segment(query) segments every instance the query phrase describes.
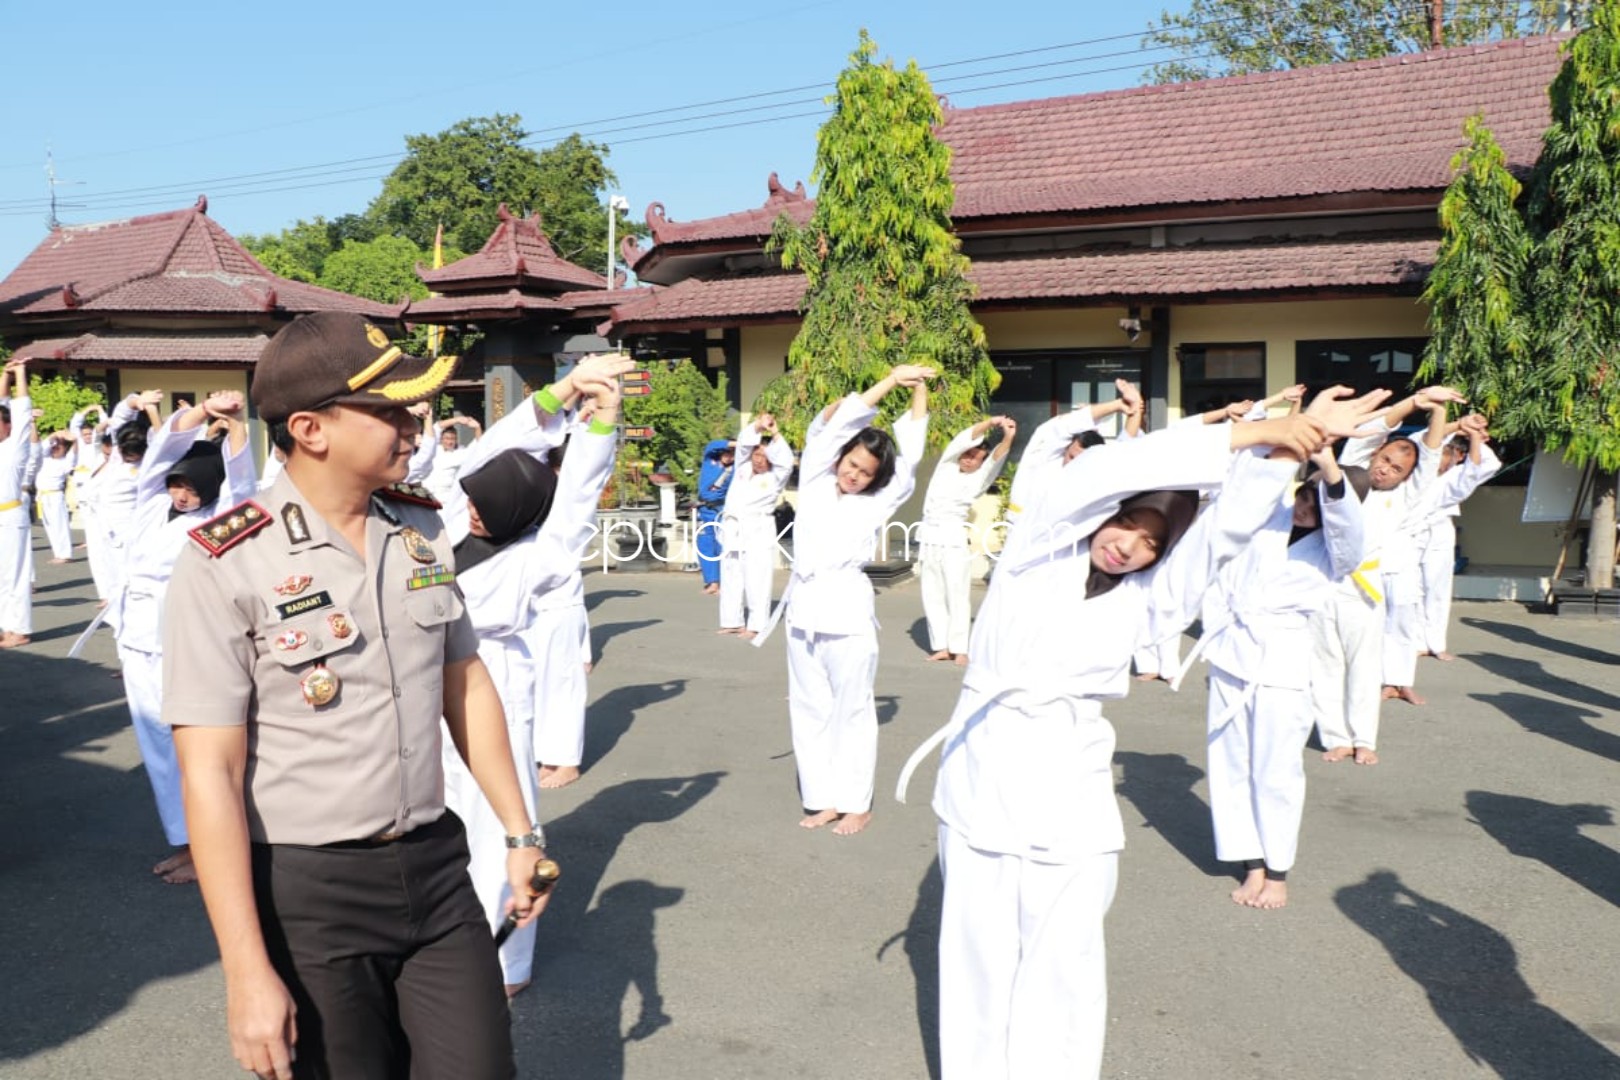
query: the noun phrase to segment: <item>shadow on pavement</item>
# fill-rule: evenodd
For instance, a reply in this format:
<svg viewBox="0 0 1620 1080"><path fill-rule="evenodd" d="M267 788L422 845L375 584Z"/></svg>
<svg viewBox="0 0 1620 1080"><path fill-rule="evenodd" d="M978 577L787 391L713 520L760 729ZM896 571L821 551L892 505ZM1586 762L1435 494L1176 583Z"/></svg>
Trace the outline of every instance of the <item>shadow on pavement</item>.
<svg viewBox="0 0 1620 1080"><path fill-rule="evenodd" d="M1490 653L1471 654L1467 659L1499 677L1510 680L1528 688L1556 695L1596 708L1612 711L1620 711L1620 697L1592 686L1550 673L1538 661Z"/></svg>
<svg viewBox="0 0 1620 1080"><path fill-rule="evenodd" d="M108 679L104 668L82 662L18 652L0 654L0 686L6 686L6 708L0 712L0 879L0 1029L0 1062L28 1057L73 1041L126 1010L144 987L210 966L218 956L195 887L164 885L149 873L152 863L168 853L144 770L107 763L107 740L119 736L129 723L120 683Z"/></svg>
<svg viewBox="0 0 1620 1080"><path fill-rule="evenodd" d="M913 622L908 632L911 640L921 652L929 655L932 651L927 631L927 621L925 616L920 616Z"/></svg>
<svg viewBox="0 0 1620 1080"><path fill-rule="evenodd" d="M586 593L585 604L587 611L594 611L603 603L609 600L641 598L646 595L645 591L640 589L625 588L621 589L605 589Z"/></svg>
<svg viewBox="0 0 1620 1080"><path fill-rule="evenodd" d="M1526 646L1560 654L1580 661L1601 664L1620 665L1620 653L1596 650L1577 643L1563 640L1543 634L1529 627L1473 617L1465 617L1460 620L1462 624Z"/></svg>
<svg viewBox="0 0 1620 1080"><path fill-rule="evenodd" d="M622 1080L626 1043L647 1039L677 1019L665 1011L659 988L656 911L679 904L685 890L640 879L618 882L597 892L624 838L639 826L673 821L714 791L726 773L712 772L691 776L626 781L599 792L575 810L545 825L563 874L549 907L539 922L534 986L514 1001L513 1028L521 1077L566 1077L570 1080ZM627 1027L620 1018L628 990L634 989L633 1019Z"/></svg>
<svg viewBox="0 0 1620 1080"><path fill-rule="evenodd" d="M603 663L604 653L609 642L619 636L659 624L664 620L658 619L639 620L608 623L591 627L590 635L595 666Z"/></svg>
<svg viewBox="0 0 1620 1080"><path fill-rule="evenodd" d="M881 964L890 946L901 941L912 971L915 987L915 1005L918 1028L926 1060L927 1074L932 1080L939 1080L941 1073L939 1041L939 978L938 947L943 885L940 863L935 859L919 885L915 904L905 929L888 939L877 951L876 958Z"/></svg>
<svg viewBox="0 0 1620 1080"><path fill-rule="evenodd" d="M1400 970L1423 988L1433 1009L1472 1060L1485 1064L1504 1080L1584 1080L1620 1076L1620 1058L1554 1010L1538 1002L1535 993L1518 971L1515 949L1506 937L1486 924L1404 886L1395 873L1378 870L1361 883L1339 889L1334 900L1342 912L1385 947Z"/></svg>
<svg viewBox="0 0 1620 1080"><path fill-rule="evenodd" d="M1597 726L1595 722L1603 718L1602 713L1571 704L1533 695L1509 692L1500 694L1471 694L1473 699L1493 706L1527 730L1616 762L1620 762L1620 736Z"/></svg>
<svg viewBox="0 0 1620 1080"><path fill-rule="evenodd" d="M1620 906L1620 852L1580 834L1580 826L1612 825L1614 820L1612 808L1595 804L1555 804L1529 798L1481 791L1469 791L1465 801L1473 820L1513 855L1535 859L1587 889L1612 905Z"/></svg>
<svg viewBox="0 0 1620 1080"><path fill-rule="evenodd" d="M1213 834L1209 807L1191 789L1206 774L1181 755L1117 752L1115 758L1122 768L1122 779L1117 788L1118 795L1129 800L1146 820L1146 825L1160 833L1169 844L1194 866L1210 876L1230 876L1231 869L1215 859Z"/></svg>
<svg viewBox="0 0 1620 1080"><path fill-rule="evenodd" d="M662 682L616 687L588 706L587 713L585 747L581 769L589 769L609 753L632 725L638 711L664 702L682 694L687 687L685 678Z"/></svg>

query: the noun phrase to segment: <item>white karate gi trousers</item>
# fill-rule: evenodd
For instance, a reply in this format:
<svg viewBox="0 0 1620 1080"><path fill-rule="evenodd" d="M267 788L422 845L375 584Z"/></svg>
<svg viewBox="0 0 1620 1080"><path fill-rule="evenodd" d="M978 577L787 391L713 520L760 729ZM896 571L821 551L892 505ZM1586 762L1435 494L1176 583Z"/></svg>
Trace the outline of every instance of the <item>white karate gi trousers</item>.
<svg viewBox="0 0 1620 1080"><path fill-rule="evenodd" d="M588 689L584 665L589 659L589 629L586 609L579 605L537 611L525 636L535 670L536 695L532 747L513 755L520 772L534 772L522 766L536 762L551 766L579 766L583 760Z"/></svg>
<svg viewBox="0 0 1620 1080"><path fill-rule="evenodd" d="M1156 674L1167 680L1173 680L1181 667L1180 651L1181 635L1177 634L1156 645L1143 646L1134 652L1132 661L1137 674Z"/></svg>
<svg viewBox="0 0 1620 1080"><path fill-rule="evenodd" d="M1418 639L1422 650L1437 655L1446 651L1453 590L1456 555L1456 525L1449 516L1444 522L1432 526L1428 542L1422 552L1419 571L1422 590L1422 628Z"/></svg>
<svg viewBox="0 0 1620 1080"><path fill-rule="evenodd" d="M930 544L922 546L918 565L921 581L921 592L931 652L946 650L955 655L966 655L970 636L971 610L972 555L966 546Z"/></svg>
<svg viewBox="0 0 1620 1080"><path fill-rule="evenodd" d="M939 833L944 890L939 947L941 1080L1082 1080L1099 1076L1105 1042L1107 994L1104 920L1117 886L1119 851L1101 853L1074 863L1054 864L973 849L956 831L941 823Z"/></svg>
<svg viewBox="0 0 1620 1080"><path fill-rule="evenodd" d="M1381 651L1382 685L1410 687L1415 683L1417 654L1421 646L1422 620L1422 602L1419 569L1415 567L1383 575L1383 587L1385 599L1385 624Z"/></svg>
<svg viewBox="0 0 1620 1080"><path fill-rule="evenodd" d="M87 516L85 531L87 556L95 589L100 600L109 601L117 596L123 587L122 562L123 550L101 526L94 516Z"/></svg>
<svg viewBox="0 0 1620 1080"><path fill-rule="evenodd" d="M134 730L166 839L171 845L181 846L189 843L183 803L180 774L171 727L162 721L162 655L120 647L118 651L123 673L123 681Z"/></svg>
<svg viewBox="0 0 1620 1080"><path fill-rule="evenodd" d="M1310 617L1313 650L1310 695L1312 713L1325 748L1357 747L1376 748L1382 688L1382 640L1385 616L1382 605L1374 606L1361 596L1336 590L1323 609Z"/></svg>
<svg viewBox="0 0 1620 1080"><path fill-rule="evenodd" d="M864 813L871 809L875 773L878 731L873 689L878 660L878 646L874 632L846 635L819 634L792 627L788 639L790 725L802 804L809 811L837 810L842 813Z"/></svg>
<svg viewBox="0 0 1620 1080"><path fill-rule="evenodd" d="M1306 787L1303 753L1313 723L1306 689L1252 686L1212 666L1209 679L1208 786L1218 860L1229 863L1262 858L1269 869L1285 872L1292 867L1296 855Z"/></svg>
<svg viewBox="0 0 1620 1080"><path fill-rule="evenodd" d="M749 546L741 550L725 550L720 563L720 626L726 629L745 628L756 633L763 632L768 622L771 608L771 593L776 549L770 542L755 544L750 537Z"/></svg>
<svg viewBox="0 0 1620 1080"><path fill-rule="evenodd" d="M40 504L42 524L51 548L53 559L70 559L72 554L72 535L65 493L61 490L40 492Z"/></svg>
<svg viewBox="0 0 1620 1080"><path fill-rule="evenodd" d="M506 870L506 828L487 801L445 729L442 739L446 804L464 823L470 855L468 873L494 933L504 922L506 903L513 896ZM524 763L535 740L531 722L508 720L509 743L529 819L537 822L538 787L535 770ZM522 984L531 978L535 948L537 923L515 930L498 951L505 984Z"/></svg>
<svg viewBox="0 0 1620 1080"><path fill-rule="evenodd" d="M25 635L32 633L32 574L31 537L26 507L0 511L0 630Z"/></svg>

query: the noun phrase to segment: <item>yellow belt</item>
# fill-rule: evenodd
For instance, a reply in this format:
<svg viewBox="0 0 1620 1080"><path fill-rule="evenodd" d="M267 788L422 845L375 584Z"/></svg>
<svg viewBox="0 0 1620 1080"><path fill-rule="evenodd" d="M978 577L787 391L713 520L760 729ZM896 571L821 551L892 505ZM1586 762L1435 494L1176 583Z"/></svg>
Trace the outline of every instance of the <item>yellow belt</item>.
<svg viewBox="0 0 1620 1080"><path fill-rule="evenodd" d="M1351 579L1367 596L1373 603L1379 604L1383 603L1384 598L1382 593L1364 576L1364 572L1378 570L1381 561L1375 559L1363 563L1350 575Z"/></svg>
<svg viewBox="0 0 1620 1080"><path fill-rule="evenodd" d="M0 504L0 513L21 507L22 503L21 500L12 500Z"/></svg>

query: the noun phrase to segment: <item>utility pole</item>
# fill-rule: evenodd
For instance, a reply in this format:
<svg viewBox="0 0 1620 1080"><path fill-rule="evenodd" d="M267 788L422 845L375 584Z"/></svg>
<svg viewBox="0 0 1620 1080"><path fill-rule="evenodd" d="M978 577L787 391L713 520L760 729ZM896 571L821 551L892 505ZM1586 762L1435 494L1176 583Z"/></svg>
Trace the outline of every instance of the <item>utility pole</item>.
<svg viewBox="0 0 1620 1080"><path fill-rule="evenodd" d="M1431 49L1441 48L1443 44L1443 8L1444 0L1431 0L1429 26L1431 45Z"/></svg>
<svg viewBox="0 0 1620 1080"><path fill-rule="evenodd" d="M51 149L47 146L47 163L45 167L49 198L49 211L47 219L48 228L53 231L61 225L57 215L58 208L57 193L57 187L82 183L81 181L65 181L58 178L54 168L54 162Z"/></svg>

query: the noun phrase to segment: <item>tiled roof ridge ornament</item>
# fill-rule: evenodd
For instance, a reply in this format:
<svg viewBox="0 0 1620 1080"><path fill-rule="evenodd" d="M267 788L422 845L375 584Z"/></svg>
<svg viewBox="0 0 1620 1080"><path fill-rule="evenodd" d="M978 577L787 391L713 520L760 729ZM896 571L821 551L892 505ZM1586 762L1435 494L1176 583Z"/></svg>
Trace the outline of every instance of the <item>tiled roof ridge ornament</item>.
<svg viewBox="0 0 1620 1080"><path fill-rule="evenodd" d="M65 307L72 308L76 308L80 306L83 301L76 290L73 281L63 285L61 292L62 300Z"/></svg>
<svg viewBox="0 0 1620 1080"><path fill-rule="evenodd" d="M767 182L768 196L765 205L770 206L786 203L803 201L808 197L803 180L797 182L791 191L784 187L781 183L777 172L773 171L769 174Z"/></svg>
<svg viewBox="0 0 1620 1080"><path fill-rule="evenodd" d="M664 234L671 222L667 219L664 205L660 202L653 202L648 207L645 214L645 221L652 233L653 240L655 245L663 242Z"/></svg>
<svg viewBox="0 0 1620 1080"><path fill-rule="evenodd" d="M208 200L206 194L199 194L194 206L195 211L200 214L206 215L208 210Z"/></svg>
<svg viewBox="0 0 1620 1080"><path fill-rule="evenodd" d="M514 218L505 201L500 201L497 207L497 218L503 223L510 223Z"/></svg>
<svg viewBox="0 0 1620 1080"><path fill-rule="evenodd" d="M538 210L533 210L525 221L532 226L536 238L546 256L556 257L556 252L544 230L542 215Z"/></svg>
<svg viewBox="0 0 1620 1080"><path fill-rule="evenodd" d="M278 300L277 290L272 286L265 289L263 294L262 309L266 312L273 312L276 308Z"/></svg>
<svg viewBox="0 0 1620 1080"><path fill-rule="evenodd" d="M638 236L628 235L620 239L620 255L623 262L633 269L643 256L647 253L647 249L642 249Z"/></svg>

